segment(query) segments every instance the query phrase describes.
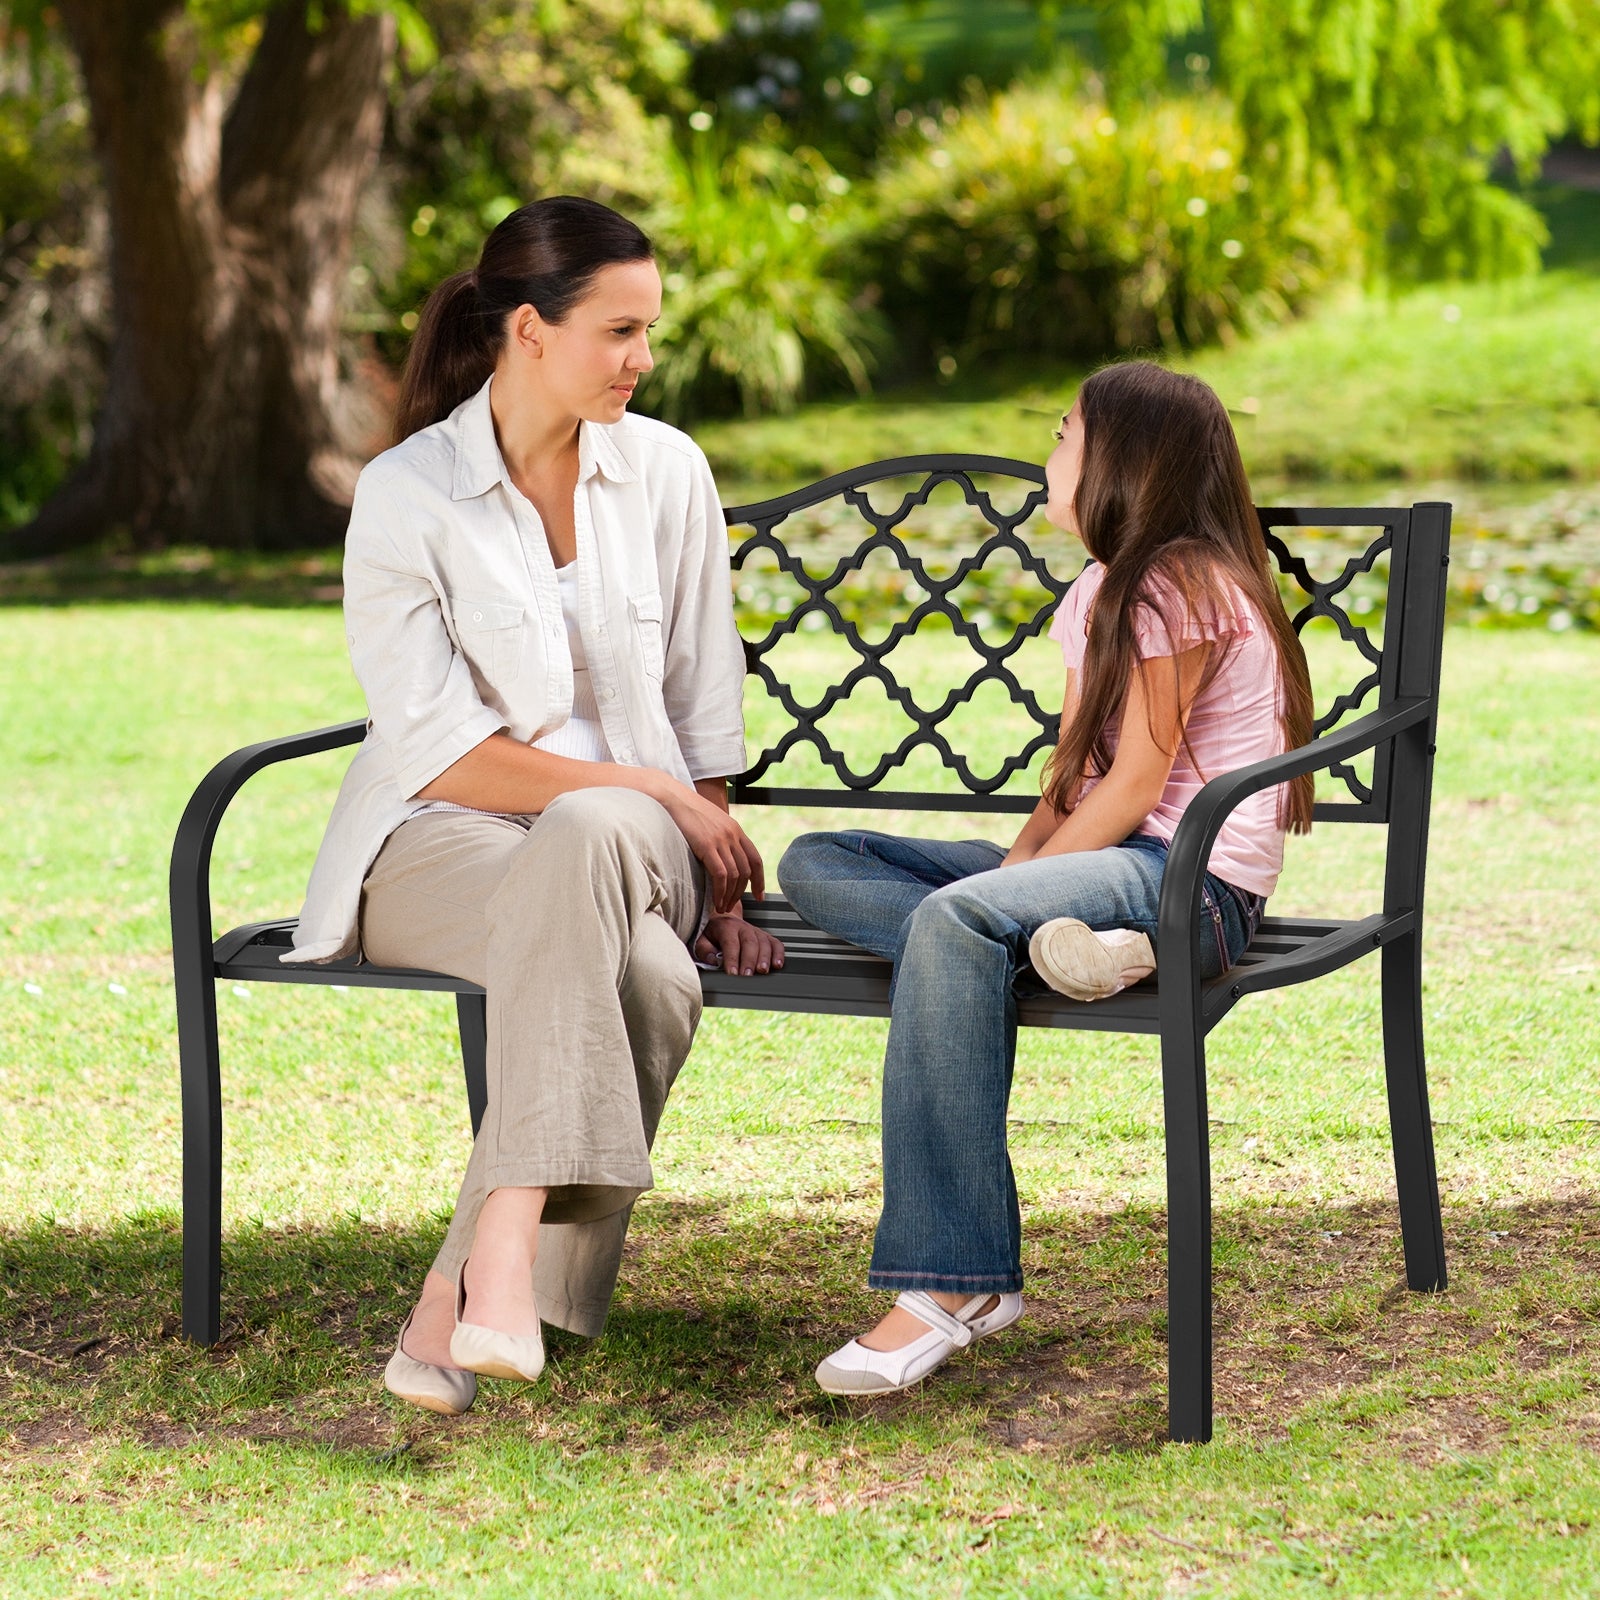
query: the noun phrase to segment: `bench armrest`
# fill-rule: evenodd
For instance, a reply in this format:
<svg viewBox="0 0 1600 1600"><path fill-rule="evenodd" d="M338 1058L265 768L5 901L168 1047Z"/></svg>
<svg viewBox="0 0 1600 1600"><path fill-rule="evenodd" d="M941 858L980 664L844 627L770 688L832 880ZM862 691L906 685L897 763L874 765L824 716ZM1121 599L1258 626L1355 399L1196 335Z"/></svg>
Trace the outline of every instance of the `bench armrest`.
<svg viewBox="0 0 1600 1600"><path fill-rule="evenodd" d="M1158 947L1169 955L1162 969L1161 995L1176 994L1188 1011L1198 990L1197 924L1200 914L1204 874L1213 845L1228 817L1248 796L1306 773L1324 769L1396 738L1410 728L1427 725L1436 708L1432 696L1415 696L1398 698L1387 707L1368 714L1301 747L1223 775L1206 783L1184 813L1171 844L1161 890L1158 915ZM1184 958L1172 960L1172 952L1185 952Z"/></svg>
<svg viewBox="0 0 1600 1600"><path fill-rule="evenodd" d="M209 870L215 834L231 801L248 780L270 765L359 743L365 736L368 724L364 718L312 731L268 740L237 750L215 765L193 792L180 820L173 845L169 882L170 904L175 957L181 953L194 957L202 950L209 956L212 934Z"/></svg>

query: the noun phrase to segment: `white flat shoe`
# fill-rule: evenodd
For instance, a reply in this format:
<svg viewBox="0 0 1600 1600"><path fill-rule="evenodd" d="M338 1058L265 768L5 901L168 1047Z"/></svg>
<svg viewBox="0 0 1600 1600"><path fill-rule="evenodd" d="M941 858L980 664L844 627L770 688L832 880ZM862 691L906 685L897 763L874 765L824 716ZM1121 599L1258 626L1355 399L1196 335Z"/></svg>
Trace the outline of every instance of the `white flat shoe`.
<svg viewBox="0 0 1600 1600"><path fill-rule="evenodd" d="M439 1414L458 1416L469 1410L475 1401L477 1387L476 1376L470 1371L448 1369L416 1360L404 1351L403 1342L412 1320L413 1313L408 1315L402 1327L395 1351L386 1366L384 1380L386 1388L397 1397Z"/></svg>
<svg viewBox="0 0 1600 1600"><path fill-rule="evenodd" d="M450 1356L460 1367L478 1375L533 1382L542 1374L545 1358L541 1330L530 1336L515 1335L460 1321L460 1315L465 1304L464 1265L457 1279L456 1320L450 1343Z"/></svg>
<svg viewBox="0 0 1600 1600"><path fill-rule="evenodd" d="M871 1350L854 1339L825 1359L816 1370L816 1380L823 1390L831 1394L858 1395L894 1392L917 1384L943 1364L955 1351L1014 1324L1024 1312L1021 1293L976 1295L956 1313L950 1313L923 1291L905 1291L895 1302L929 1327L928 1333L892 1351ZM998 1301L987 1314L977 1314L991 1300Z"/></svg>
<svg viewBox="0 0 1600 1600"><path fill-rule="evenodd" d="M1156 961L1149 937L1132 929L1116 929L1098 932L1074 918L1055 918L1041 925L1029 941L1029 957L1034 970L1052 989L1084 1002L1109 997L1154 972Z"/></svg>

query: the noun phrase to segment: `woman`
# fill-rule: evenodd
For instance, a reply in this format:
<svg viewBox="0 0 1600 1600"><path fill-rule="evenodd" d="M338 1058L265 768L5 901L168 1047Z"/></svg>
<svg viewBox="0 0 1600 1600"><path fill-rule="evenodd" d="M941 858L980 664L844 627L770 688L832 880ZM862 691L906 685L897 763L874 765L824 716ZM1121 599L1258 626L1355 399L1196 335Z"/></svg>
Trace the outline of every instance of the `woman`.
<svg viewBox="0 0 1600 1600"><path fill-rule="evenodd" d="M884 1202L868 1283L903 1293L883 1321L821 1363L817 1381L832 1393L886 1392L919 1382L957 1350L1021 1317L1020 1208L1005 1141L1017 1022L1013 983L1021 970L1082 1001L1104 998L1153 971L1159 899L1168 846L1186 808L1205 780L1308 741L1313 711L1306 661L1278 596L1231 425L1219 399L1203 383L1144 362L1106 368L1086 381L1047 463L1048 520L1081 536L1092 561L1071 589L1052 627L1069 668L1060 731L1042 799L1009 851L984 841L949 843L854 833L805 835L787 850L778 872L787 897L808 920L896 962L883 1094ZM1208 863L1199 951L1202 973L1215 977L1248 946L1281 868L1285 830L1310 827L1310 778L1247 800L1226 822Z"/></svg>
<svg viewBox="0 0 1600 1600"><path fill-rule="evenodd" d="M727 811L725 778L743 769L742 648L733 623L726 530L705 456L679 431L628 414L662 298L650 241L630 221L594 202L560 196L516 210L489 235L476 268L442 282L423 309L399 395L395 446L366 466L357 485L345 556L345 616L352 661L369 706L369 734L346 775L315 867L291 960L333 960L360 951L374 963L441 970L486 988L488 1102L447 1236L386 1369L389 1390L431 1410L458 1415L473 1403L478 1374L533 1380L544 1365L540 1319L592 1336L610 1306L631 1202L652 1183L648 1147L699 1017L700 987L691 952L744 976L782 964L781 946L740 917L741 891L763 889L759 853Z"/></svg>

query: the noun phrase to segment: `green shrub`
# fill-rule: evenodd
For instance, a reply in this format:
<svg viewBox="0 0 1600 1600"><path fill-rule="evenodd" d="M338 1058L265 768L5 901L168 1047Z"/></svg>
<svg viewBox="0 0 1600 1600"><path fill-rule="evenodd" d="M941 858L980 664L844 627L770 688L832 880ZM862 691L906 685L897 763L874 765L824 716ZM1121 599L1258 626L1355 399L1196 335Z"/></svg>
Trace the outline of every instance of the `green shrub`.
<svg viewBox="0 0 1600 1600"><path fill-rule="evenodd" d="M660 250L667 294L655 341L659 366L640 393L646 407L675 420L737 406L747 415L790 408L808 391L841 378L859 393L867 391L869 367L882 340L881 323L854 300L838 246L850 236L850 184L809 148L794 153L748 145L720 157L711 136L697 137L688 155L673 159L671 195L646 222Z"/></svg>
<svg viewBox="0 0 1600 1600"><path fill-rule="evenodd" d="M902 336L902 348L932 356L948 376L956 362L995 352L1088 356L1155 346L1174 349L1230 338L1260 322L1284 318L1354 265L1353 232L1325 182L1263 200L1239 165L1243 145L1228 103L1211 94L1173 98L1111 113L1095 81L1062 71L916 124L879 169L875 210L861 238L863 253L875 261L885 309Z"/></svg>

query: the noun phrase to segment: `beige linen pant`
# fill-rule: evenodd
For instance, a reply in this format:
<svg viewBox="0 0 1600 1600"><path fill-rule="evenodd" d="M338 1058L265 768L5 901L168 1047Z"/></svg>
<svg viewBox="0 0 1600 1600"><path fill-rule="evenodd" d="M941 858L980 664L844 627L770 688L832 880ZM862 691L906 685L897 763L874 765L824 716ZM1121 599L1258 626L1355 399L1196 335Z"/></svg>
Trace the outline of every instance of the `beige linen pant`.
<svg viewBox="0 0 1600 1600"><path fill-rule="evenodd" d="M487 996L487 1107L435 1270L453 1280L469 1254L481 1205L496 1187L547 1187L533 1282L543 1320L590 1337L601 1332L614 1291L631 1205L653 1182L648 1154L669 1090L689 1051L701 1008L701 986L688 946L700 926L705 877L682 835L659 803L631 789L601 788L564 793L529 823L465 812L423 812L399 826L386 842L362 887L361 936L365 958L379 964L430 968L483 985Z"/></svg>

